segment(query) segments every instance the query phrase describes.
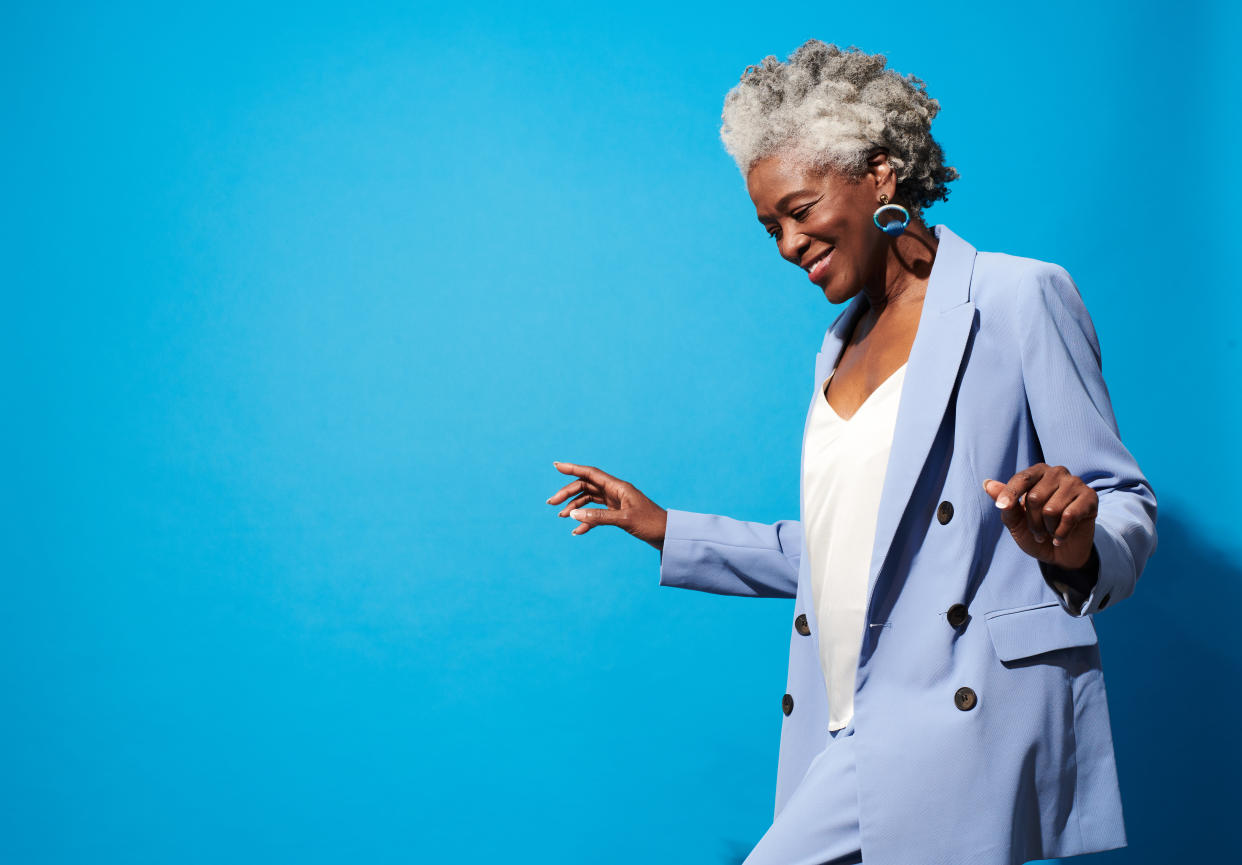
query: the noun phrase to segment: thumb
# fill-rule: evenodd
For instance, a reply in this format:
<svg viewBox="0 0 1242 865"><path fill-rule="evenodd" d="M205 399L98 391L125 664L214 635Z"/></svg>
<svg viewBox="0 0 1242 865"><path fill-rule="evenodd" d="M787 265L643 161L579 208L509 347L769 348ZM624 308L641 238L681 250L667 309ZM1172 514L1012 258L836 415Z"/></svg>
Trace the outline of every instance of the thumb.
<svg viewBox="0 0 1242 865"><path fill-rule="evenodd" d="M596 525L617 525L620 520L620 511L606 508L579 508L572 510L569 514L570 518L577 520L582 524L573 530L573 534L584 534Z"/></svg>
<svg viewBox="0 0 1242 865"><path fill-rule="evenodd" d="M983 484L984 489L996 503L1004 493L1008 500L1007 506L1000 508L1000 515L1002 522L1008 529L1012 530L1019 527L1019 523L1026 524L1025 508L1018 501L1018 496L1004 484L992 479L986 479Z"/></svg>

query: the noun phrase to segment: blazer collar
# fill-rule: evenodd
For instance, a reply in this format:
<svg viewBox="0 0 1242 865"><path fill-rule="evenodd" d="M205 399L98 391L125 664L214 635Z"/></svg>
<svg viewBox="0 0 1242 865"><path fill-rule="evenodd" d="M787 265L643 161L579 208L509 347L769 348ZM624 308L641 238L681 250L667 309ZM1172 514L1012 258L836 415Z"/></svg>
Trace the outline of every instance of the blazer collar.
<svg viewBox="0 0 1242 865"><path fill-rule="evenodd" d="M915 338L908 361L898 409L898 416L883 487L869 574L869 610L878 576L882 573L900 523L905 514L955 388L974 317L974 304L970 297L970 286L977 249L941 224L932 228L938 244ZM816 388L836 365L853 326L870 304L861 291L828 329L816 365ZM933 514L923 501L909 530L924 531ZM871 615L882 620L887 611L875 610Z"/></svg>

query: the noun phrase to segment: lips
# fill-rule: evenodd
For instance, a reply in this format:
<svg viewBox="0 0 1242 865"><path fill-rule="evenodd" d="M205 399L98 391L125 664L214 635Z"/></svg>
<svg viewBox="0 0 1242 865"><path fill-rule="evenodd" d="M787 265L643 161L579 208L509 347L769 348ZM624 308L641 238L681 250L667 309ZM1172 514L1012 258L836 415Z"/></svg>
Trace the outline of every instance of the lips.
<svg viewBox="0 0 1242 865"><path fill-rule="evenodd" d="M814 283L819 284L825 275L836 247L831 247L826 254L822 255L811 264L808 269L808 278Z"/></svg>

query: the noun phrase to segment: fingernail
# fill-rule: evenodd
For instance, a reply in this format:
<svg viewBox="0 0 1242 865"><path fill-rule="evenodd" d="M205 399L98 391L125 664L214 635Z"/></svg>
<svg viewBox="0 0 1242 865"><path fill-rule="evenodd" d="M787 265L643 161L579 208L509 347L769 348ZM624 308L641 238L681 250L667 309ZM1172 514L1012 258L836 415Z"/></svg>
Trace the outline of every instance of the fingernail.
<svg viewBox="0 0 1242 865"><path fill-rule="evenodd" d="M1039 543L1043 543L1047 540L1047 536L1038 532L1033 534L1035 540Z"/></svg>
<svg viewBox="0 0 1242 865"><path fill-rule="evenodd" d="M1002 494L996 501L996 506L1003 509L1009 507L1010 503L1010 499L1008 495Z"/></svg>
<svg viewBox="0 0 1242 865"><path fill-rule="evenodd" d="M551 497L549 497L546 501L546 503L551 503Z"/></svg>
<svg viewBox="0 0 1242 865"><path fill-rule="evenodd" d="M1062 545L1062 542L1060 538L1054 537L1052 543L1053 541L1053 545L1058 547Z"/></svg>

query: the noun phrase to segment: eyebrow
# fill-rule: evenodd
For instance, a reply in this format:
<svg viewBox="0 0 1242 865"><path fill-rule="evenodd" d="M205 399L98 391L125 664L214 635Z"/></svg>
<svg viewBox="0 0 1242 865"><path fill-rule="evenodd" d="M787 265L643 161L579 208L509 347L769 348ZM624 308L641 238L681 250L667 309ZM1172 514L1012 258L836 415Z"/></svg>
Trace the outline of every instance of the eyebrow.
<svg viewBox="0 0 1242 865"><path fill-rule="evenodd" d="M812 189L801 189L796 191L788 193L779 200L776 205L777 210L784 209L788 202L798 197L806 194L816 192ZM763 215L757 215L757 218L760 223L765 223L773 220Z"/></svg>

